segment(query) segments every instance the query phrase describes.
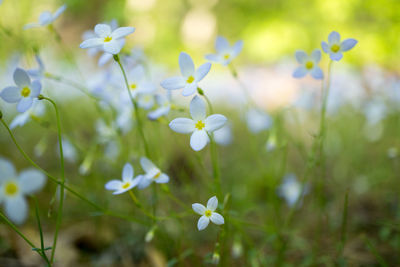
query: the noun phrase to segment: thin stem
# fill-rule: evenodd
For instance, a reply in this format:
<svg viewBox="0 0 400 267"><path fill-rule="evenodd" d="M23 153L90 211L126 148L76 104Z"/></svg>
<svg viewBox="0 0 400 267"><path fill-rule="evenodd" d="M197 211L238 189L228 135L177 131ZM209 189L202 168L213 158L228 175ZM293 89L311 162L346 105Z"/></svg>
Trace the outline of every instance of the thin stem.
<svg viewBox="0 0 400 267"><path fill-rule="evenodd" d="M41 95L37 98L40 100L44 99L50 102L53 106L55 110L56 116L58 137L60 156L61 176L60 191L60 195L59 206L57 215L56 226L53 242L52 251L50 261L52 263L54 262L55 252L56 250L57 240L60 228L62 221L63 210L64 198L64 190L65 178L64 159L62 141L60 116L58 108L55 102L51 99L47 97Z"/></svg>
<svg viewBox="0 0 400 267"><path fill-rule="evenodd" d="M70 80L61 76L57 75L48 72L44 72L44 77L52 80L67 84L77 89L84 94L89 97L97 101L99 100L94 96L89 93L87 88L72 80Z"/></svg>
<svg viewBox="0 0 400 267"><path fill-rule="evenodd" d="M249 103L255 104L248 90L241 80L240 79L238 73L236 69L232 63L229 63L228 66L231 73L233 77L238 83L240 87L245 95Z"/></svg>
<svg viewBox="0 0 400 267"><path fill-rule="evenodd" d="M40 233L41 251L42 256L50 267L51 265L51 264L45 252L44 242L43 233L40 220L38 205L36 197L31 197L34 199L35 205L35 214L37 219L39 232Z"/></svg>
<svg viewBox="0 0 400 267"><path fill-rule="evenodd" d="M127 90L134 109L135 117L137 122L137 126L139 134L142 140L146 156L146 157L150 158L150 152L143 130L142 122L140 116L137 102L135 100L132 95L126 73L122 65L118 54L113 56L114 59L118 64L120 68L123 75L126 87Z"/></svg>

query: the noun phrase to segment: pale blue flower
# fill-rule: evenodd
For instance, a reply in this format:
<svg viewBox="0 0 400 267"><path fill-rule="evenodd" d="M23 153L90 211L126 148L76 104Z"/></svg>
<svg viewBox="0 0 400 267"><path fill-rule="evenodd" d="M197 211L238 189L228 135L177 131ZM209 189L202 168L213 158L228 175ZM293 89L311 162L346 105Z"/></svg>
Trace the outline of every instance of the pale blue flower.
<svg viewBox="0 0 400 267"><path fill-rule="evenodd" d="M271 117L265 112L262 110L254 108L252 108L247 111L246 116L246 120L249 130L253 133L258 133L264 130L268 130L272 125L273 121Z"/></svg>
<svg viewBox="0 0 400 267"><path fill-rule="evenodd" d="M230 46L230 45L226 38L222 37L223 36L218 36L216 39L215 46L216 54L209 54L205 56L206 59L211 61L214 62L219 63L225 66L229 64L234 58L236 58L241 51L243 47L243 41L241 40L237 41L233 46Z"/></svg>
<svg viewBox="0 0 400 267"><path fill-rule="evenodd" d="M198 221L197 226L198 230L200 231L205 229L208 225L210 221L217 225L221 225L224 224L224 219L222 215L214 211L217 209L218 205L218 200L216 196L214 196L209 199L207 203L207 207L199 203L196 203L192 204L192 208L197 214L201 215L201 216Z"/></svg>
<svg viewBox="0 0 400 267"><path fill-rule="evenodd" d="M154 110L150 112L149 112L147 117L151 120L155 120L163 116L166 116L169 112L171 108L171 104L168 98L164 95L157 94L155 97L156 101L158 107Z"/></svg>
<svg viewBox="0 0 400 267"><path fill-rule="evenodd" d="M315 49L311 54L310 56L306 54L306 52L300 50L295 52L295 56L297 61L300 65L301 66L297 67L293 73L293 77L296 78L302 78L308 74L308 73L315 79L319 80L325 78L321 69L318 65L321 59L321 52L319 49Z"/></svg>
<svg viewBox="0 0 400 267"><path fill-rule="evenodd" d="M309 189L308 185L304 185L304 189L302 189L302 185L297 179L296 175L292 173L288 174L286 174L282 183L278 189L278 192L279 196L283 197L286 201L289 206L293 206L295 204L299 201L301 197L308 193Z"/></svg>
<svg viewBox="0 0 400 267"><path fill-rule="evenodd" d="M29 69L26 71L30 77L34 78L35 79L39 79L43 78L45 71L45 67L43 63L43 62L38 54L37 55L36 53L35 58L37 62L38 66L36 69Z"/></svg>
<svg viewBox="0 0 400 267"><path fill-rule="evenodd" d="M43 115L45 111L45 108L42 102L37 99L33 100L32 108L31 108L23 113L19 114L14 118L10 124L10 129L13 129L17 127L17 126L21 127L31 120L32 117L39 117Z"/></svg>
<svg viewBox="0 0 400 267"><path fill-rule="evenodd" d="M49 25L53 23L66 9L66 4L65 4L62 6L53 14L49 11L45 11L40 14L39 21L38 23L30 23L25 25L24 28L24 29L28 29L36 27L41 27Z"/></svg>
<svg viewBox="0 0 400 267"><path fill-rule="evenodd" d="M357 43L358 41L354 39L346 39L341 42L341 37L339 33L335 31L333 31L329 34L328 39L328 43L323 41L322 43L321 41L321 46L324 52L330 55L331 60L338 61L343 57L342 51L343 52L344 52L348 51L354 47Z"/></svg>
<svg viewBox="0 0 400 267"><path fill-rule="evenodd" d="M126 163L123 168L122 175L122 180L112 180L108 182L104 187L108 190L114 191L113 193L114 195L119 194L121 194L130 190L139 184L142 179L143 176L141 175L134 177L134 170L131 164L127 163Z"/></svg>
<svg viewBox="0 0 400 267"><path fill-rule="evenodd" d="M154 182L159 184L168 183L170 179L168 175L164 173L151 161L147 158L145 157L141 157L140 162L142 168L145 172L145 173L139 183L138 186L139 189L143 189L147 187L152 183Z"/></svg>

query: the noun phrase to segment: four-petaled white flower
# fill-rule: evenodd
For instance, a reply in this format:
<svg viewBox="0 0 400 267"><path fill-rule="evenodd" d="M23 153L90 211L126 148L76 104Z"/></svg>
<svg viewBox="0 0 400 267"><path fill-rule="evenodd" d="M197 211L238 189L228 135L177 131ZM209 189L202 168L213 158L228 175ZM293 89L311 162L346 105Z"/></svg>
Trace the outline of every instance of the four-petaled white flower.
<svg viewBox="0 0 400 267"><path fill-rule="evenodd" d="M169 78L161 82L162 87L168 90L172 90L179 89L183 88L182 95L185 96L189 96L195 93L197 89L199 83L208 73L211 67L211 63L205 63L195 70L195 66L191 57L185 52L181 52L179 56L179 63L182 76L178 76Z"/></svg>
<svg viewBox="0 0 400 267"><path fill-rule="evenodd" d="M41 27L49 25L55 21L66 9L66 4L65 4L62 6L53 14L49 11L45 11L40 14L39 21L38 23L30 23L25 25L24 28L24 29L28 29L36 27Z"/></svg>
<svg viewBox="0 0 400 267"><path fill-rule="evenodd" d="M134 170L131 164L127 163L126 163L123 168L122 175L122 181L120 180L112 180L108 182L105 186L106 189L114 191L113 194L121 194L130 190L139 184L142 178L142 175L140 175L135 178L134 177Z"/></svg>
<svg viewBox="0 0 400 267"><path fill-rule="evenodd" d="M324 52L330 55L331 60L338 61L343 57L342 51L343 52L344 52L348 51L354 47L357 43L358 41L352 38L346 39L341 42L341 37L339 33L335 31L333 31L329 34L328 39L328 43L324 42L325 41L321 42L321 46Z"/></svg>
<svg viewBox="0 0 400 267"><path fill-rule="evenodd" d="M300 50L296 51L295 55L296 59L300 65L293 73L293 77L297 78L301 78L304 77L308 72L315 79L319 80L324 78L323 72L319 66L318 65L321 59L321 52L319 49L315 49L311 54L309 57L305 52Z"/></svg>
<svg viewBox="0 0 400 267"><path fill-rule="evenodd" d="M147 187L153 182L158 183L168 183L169 181L169 176L161 171L154 163L147 158L143 156L140 160L140 164L141 164L143 170L146 172L140 182L138 186L139 190Z"/></svg>
<svg viewBox="0 0 400 267"><path fill-rule="evenodd" d="M225 66L229 64L241 51L243 47L243 41L241 40L237 41L233 46L230 46L229 43L226 38L222 37L223 36L218 36L216 40L215 45L216 54L209 54L205 56L206 59L211 61L214 62L219 63Z"/></svg>
<svg viewBox="0 0 400 267"><path fill-rule="evenodd" d="M118 54L123 46L121 39L128 35L133 33L136 29L133 27L120 27L114 30L112 30L110 26L106 24L97 24L94 29L94 31L97 37L91 38L84 41L80 44L80 48L84 49L89 48L99 47L105 52L112 54Z"/></svg>
<svg viewBox="0 0 400 267"><path fill-rule="evenodd" d="M155 97L158 108L148 113L147 117L151 120L155 120L159 118L168 114L171 108L171 104L169 100L166 96L158 94Z"/></svg>
<svg viewBox="0 0 400 267"><path fill-rule="evenodd" d="M17 224L22 224L26 219L28 212L28 204L24 196L29 194L33 194L39 190L45 185L46 179L45 175L38 171L33 169L27 169L23 171L18 175L13 165L10 161L4 159L0 159L0 203L4 203L5 212L10 219L12 221Z"/></svg>
<svg viewBox="0 0 400 267"><path fill-rule="evenodd" d="M205 147L209 141L209 137L208 135L224 126L227 120L225 116L218 114L214 114L206 117L206 107L205 103L199 96L195 96L192 100L190 104L190 112L192 119L186 118L177 118L170 122L169 127L174 131L180 133L187 134L192 133L190 140L190 144L193 150L199 151Z"/></svg>
<svg viewBox="0 0 400 267"><path fill-rule="evenodd" d="M33 104L33 100L39 96L41 89L41 83L37 80L31 81L26 71L22 69L17 68L14 73L13 77L14 81L17 86L11 86L4 88L0 94L0 97L5 101L9 103L17 103L17 111L22 113L28 110Z"/></svg>
<svg viewBox="0 0 400 267"><path fill-rule="evenodd" d="M215 212L216 209L218 205L218 200L216 196L214 196L209 199L207 203L207 207L201 204L197 203L192 204L192 208L197 214L201 215L200 219L198 221L197 227L199 231L205 229L208 225L210 221L217 225L221 225L224 224L224 220L223 216L218 213Z"/></svg>

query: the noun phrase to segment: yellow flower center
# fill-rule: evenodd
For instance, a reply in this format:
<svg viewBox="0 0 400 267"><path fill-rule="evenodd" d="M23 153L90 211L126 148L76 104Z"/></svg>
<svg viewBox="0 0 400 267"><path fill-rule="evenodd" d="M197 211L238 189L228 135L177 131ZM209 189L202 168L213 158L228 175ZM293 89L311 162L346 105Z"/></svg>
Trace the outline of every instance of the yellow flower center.
<svg viewBox="0 0 400 267"><path fill-rule="evenodd" d="M130 86L131 91L132 90L135 90L137 87L138 86L134 83L133 82Z"/></svg>
<svg viewBox="0 0 400 267"><path fill-rule="evenodd" d="M187 83L192 83L194 81L194 77L193 76L189 76L188 80L187 78Z"/></svg>
<svg viewBox="0 0 400 267"><path fill-rule="evenodd" d="M18 187L16 183L12 182L8 182L5 186L5 194L9 196L11 196L15 195L18 191Z"/></svg>
<svg viewBox="0 0 400 267"><path fill-rule="evenodd" d="M308 61L307 63L306 61L305 67L308 69L312 69L314 65L314 63L310 61Z"/></svg>
<svg viewBox="0 0 400 267"><path fill-rule="evenodd" d="M104 42L110 42L112 39L112 37L108 36L104 38Z"/></svg>
<svg viewBox="0 0 400 267"><path fill-rule="evenodd" d="M331 46L331 51L336 53L337 52L340 50L340 46L336 44L335 44Z"/></svg>
<svg viewBox="0 0 400 267"><path fill-rule="evenodd" d="M210 210L206 210L205 212L205 216L208 217L210 217L212 215L212 211Z"/></svg>
<svg viewBox="0 0 400 267"><path fill-rule="evenodd" d="M225 54L224 57L225 61L226 60L230 58L230 55L229 54Z"/></svg>
<svg viewBox="0 0 400 267"><path fill-rule="evenodd" d="M127 181L122 187L123 189L127 189L130 185L129 181L128 183Z"/></svg>
<svg viewBox="0 0 400 267"><path fill-rule="evenodd" d="M195 128L199 130L201 130L205 127L205 123L201 121L197 121L196 125L195 123Z"/></svg>
<svg viewBox="0 0 400 267"><path fill-rule="evenodd" d="M161 172L159 170L158 172L153 178L153 179L157 179L161 176Z"/></svg>
<svg viewBox="0 0 400 267"><path fill-rule="evenodd" d="M21 92L21 95L24 97L28 97L30 95L31 91L29 87L24 87Z"/></svg>

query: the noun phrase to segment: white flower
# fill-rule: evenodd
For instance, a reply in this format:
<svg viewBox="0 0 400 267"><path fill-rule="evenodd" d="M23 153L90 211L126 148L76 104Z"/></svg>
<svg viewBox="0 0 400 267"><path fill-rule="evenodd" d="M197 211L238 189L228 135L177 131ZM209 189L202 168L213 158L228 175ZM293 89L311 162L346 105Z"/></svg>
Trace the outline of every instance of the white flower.
<svg viewBox="0 0 400 267"><path fill-rule="evenodd" d="M64 158L69 161L72 162L76 162L77 158L77 152L73 144L68 140L63 138L62 140L63 154ZM57 143L56 152L57 150L57 155L60 155L59 147Z"/></svg>
<svg viewBox="0 0 400 267"><path fill-rule="evenodd" d="M146 172L143 176L143 179L141 180L139 185L138 188L141 189L148 187L152 182L159 183L168 183L169 181L169 176L161 171L154 163L147 158L143 156L140 160L140 165L141 163L142 169Z"/></svg>
<svg viewBox="0 0 400 267"><path fill-rule="evenodd" d="M33 28L36 27L40 27L49 25L55 21L66 9L67 6L65 4L62 6L53 14L51 12L47 11L45 11L40 14L39 21L38 23L30 23L25 25L24 28L25 29Z"/></svg>
<svg viewBox="0 0 400 267"><path fill-rule="evenodd" d="M135 100L140 94L152 94L156 89L156 87L150 82L146 79L146 76L145 71L142 65L139 65L134 68L128 73L130 93ZM121 101L125 104L131 104L130 99L129 93L125 90L121 92Z"/></svg>
<svg viewBox="0 0 400 267"><path fill-rule="evenodd" d="M179 89L183 88L182 95L185 96L189 96L195 93L197 89L199 83L208 73L211 67L211 63L205 63L195 70L195 66L191 57L185 52L181 52L179 56L179 63L182 76L178 76L169 78L161 82L162 87L168 90L172 90Z"/></svg>
<svg viewBox="0 0 400 267"><path fill-rule="evenodd" d="M301 183L298 182L295 174L286 174L283 182L278 189L278 194L285 199L287 203L289 206L293 206L298 200L301 196L302 192L302 187ZM303 191L303 195L307 194L309 189L307 185L306 184Z"/></svg>
<svg viewBox="0 0 400 267"><path fill-rule="evenodd" d="M249 130L253 133L258 133L264 130L266 130L270 128L272 124L272 118L265 112L261 110L254 108L250 108L252 109L249 109L246 115L247 119L247 122Z"/></svg>
<svg viewBox="0 0 400 267"><path fill-rule="evenodd" d="M154 97L155 97L153 93L147 93L145 94L139 94L138 99L138 106L146 110L147 110L151 109L154 105Z"/></svg>
<svg viewBox="0 0 400 267"><path fill-rule="evenodd" d="M166 96L157 94L155 97L158 108L148 113L148 118L151 120L155 120L161 117L162 116L166 116L169 112L171 108L171 104L167 97Z"/></svg>
<svg viewBox="0 0 400 267"><path fill-rule="evenodd" d="M118 54L122 48L120 40L126 36L133 33L136 29L133 27L122 27L112 30L110 26L106 24L97 24L94 29L96 37L92 38L86 40L80 44L80 48L84 49L89 48L99 47L105 52L112 54Z"/></svg>
<svg viewBox="0 0 400 267"><path fill-rule="evenodd" d="M5 101L9 103L17 103L17 111L22 113L28 110L33 104L33 100L39 96L41 89L41 83L37 80L31 81L28 75L24 69L17 68L14 73L13 77L14 81L17 86L12 86L4 88L0 94L0 97Z"/></svg>
<svg viewBox="0 0 400 267"><path fill-rule="evenodd" d="M305 52L300 50L296 51L295 55L296 59L300 65L293 73L293 77L297 78L301 78L304 77L308 72L315 79L320 80L324 78L323 72L319 66L318 65L321 59L321 52L319 49L315 49L311 54L309 57Z"/></svg>
<svg viewBox="0 0 400 267"><path fill-rule="evenodd" d="M134 177L134 170L131 164L127 163L126 163L123 168L122 175L122 181L120 180L112 180L108 182L104 187L108 190L112 190L114 195L123 193L128 191L133 188L139 184L142 178L142 175L140 175L135 178Z"/></svg>
<svg viewBox="0 0 400 267"><path fill-rule="evenodd" d="M43 63L43 62L38 54L37 55L36 53L35 58L38 64L38 68L36 69L30 69L26 71L30 77L34 78L35 79L40 79L44 76L45 72L45 67Z"/></svg>
<svg viewBox="0 0 400 267"><path fill-rule="evenodd" d="M197 214L201 215L200 219L198 221L197 227L199 231L205 229L208 225L210 221L217 225L221 225L224 224L224 220L223 216L218 213L215 212L216 209L218 205L218 200L216 196L214 196L209 199L207 203L207 207L201 204L197 203L192 204L192 208Z"/></svg>
<svg viewBox="0 0 400 267"><path fill-rule="evenodd" d="M45 107L42 102L37 99L33 100L32 108L18 115L14 118L10 124L10 129L13 129L19 126L21 127L31 120L30 119L35 117L39 117L43 115L45 111Z"/></svg>
<svg viewBox="0 0 400 267"><path fill-rule="evenodd" d="M190 140L190 144L193 150L198 151L204 148L207 144L209 140L208 134L223 127L227 120L225 116L218 114L214 114L206 117L206 107L205 103L199 96L195 96L192 100L190 104L190 112L192 119L186 118L177 118L171 121L169 125L172 130L179 133L187 134L192 133Z"/></svg>
<svg viewBox="0 0 400 267"><path fill-rule="evenodd" d="M343 57L343 56L342 52L344 52L348 51L354 47L357 43L358 41L354 39L346 39L341 42L341 37L339 33L335 31L333 31L329 34L328 39L328 43L324 42L325 41L321 42L321 46L324 52L330 55L331 60L338 61Z"/></svg>
<svg viewBox="0 0 400 267"><path fill-rule="evenodd" d="M28 212L28 204L24 196L30 194L34 193L41 189L45 185L46 177L39 171L32 169L23 170L18 176L12 163L4 159L0 159L0 203L4 203L5 212L10 219L12 221L17 224L22 224L26 219Z"/></svg>
<svg viewBox="0 0 400 267"><path fill-rule="evenodd" d="M243 41L239 40L231 47L228 42L227 39L221 36L218 36L216 40L215 45L216 54L210 54L205 56L206 59L214 62L219 63L225 66L229 64L241 51L243 47Z"/></svg>
<svg viewBox="0 0 400 267"><path fill-rule="evenodd" d="M225 146L229 145L232 141L232 130L230 125L229 124L225 124L224 126L217 130L213 132L215 142L220 145Z"/></svg>

